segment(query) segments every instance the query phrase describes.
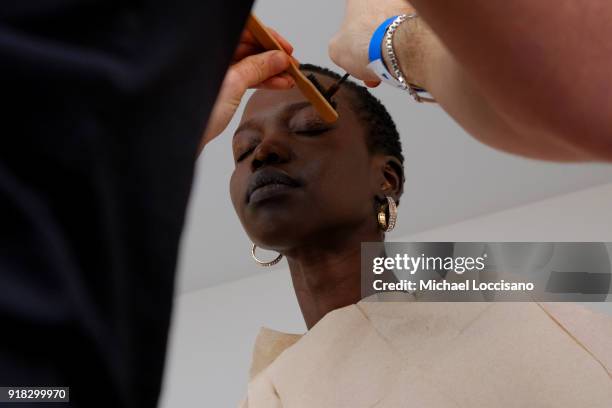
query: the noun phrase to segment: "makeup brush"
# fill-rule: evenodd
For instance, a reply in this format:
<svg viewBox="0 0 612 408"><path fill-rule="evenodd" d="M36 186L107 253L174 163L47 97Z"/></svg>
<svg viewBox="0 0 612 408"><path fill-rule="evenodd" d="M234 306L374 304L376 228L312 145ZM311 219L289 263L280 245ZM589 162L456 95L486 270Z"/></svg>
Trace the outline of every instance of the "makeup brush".
<svg viewBox="0 0 612 408"><path fill-rule="evenodd" d="M297 65L291 60L289 69L287 71L294 79L299 89L302 93L312 104L322 118L325 122L334 123L338 118L338 114L320 89L320 83L318 87L302 73ZM277 41L260 21L252 13L247 20L246 26L264 49L271 50L279 50L284 51Z"/></svg>
<svg viewBox="0 0 612 408"><path fill-rule="evenodd" d="M345 75L326 90L323 86L318 80L314 74L311 73L306 76L315 86L318 90L334 109L337 109L337 104L332 98L335 93L340 89L340 85L351 75L347 73Z"/></svg>

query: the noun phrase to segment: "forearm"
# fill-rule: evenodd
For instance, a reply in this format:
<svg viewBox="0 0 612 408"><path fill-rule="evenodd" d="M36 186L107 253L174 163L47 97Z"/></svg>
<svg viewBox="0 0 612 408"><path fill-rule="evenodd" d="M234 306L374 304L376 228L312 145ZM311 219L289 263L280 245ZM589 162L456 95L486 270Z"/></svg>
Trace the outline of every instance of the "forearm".
<svg viewBox="0 0 612 408"><path fill-rule="evenodd" d="M490 104L477 85L467 74L465 70L448 51L422 19L411 19L400 25L394 36L394 45L400 66L408 81L428 90L445 110L470 134L485 143L499 149L524 156L546 160L567 161L585 159L584 155L562 141L545 134L533 138L534 131L524 132L508 123L503 115L497 112L494 105ZM391 64L387 54L383 53L386 64Z"/></svg>
<svg viewBox="0 0 612 408"><path fill-rule="evenodd" d="M612 11L612 3L606 0L596 0L587 2L518 0L509 2L493 2L486 0L443 2L439 0L414 0L410 2L431 26L477 88L480 95L495 112L518 133L545 141L554 139L561 145L570 146L589 158L612 160L612 81L610 77L612 70L612 25L608 23Z"/></svg>

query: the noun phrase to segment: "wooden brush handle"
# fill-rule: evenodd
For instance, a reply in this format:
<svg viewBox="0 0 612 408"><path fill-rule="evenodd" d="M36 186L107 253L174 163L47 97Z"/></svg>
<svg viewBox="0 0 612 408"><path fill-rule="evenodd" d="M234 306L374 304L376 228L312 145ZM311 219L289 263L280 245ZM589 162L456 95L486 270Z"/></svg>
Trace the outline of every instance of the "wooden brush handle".
<svg viewBox="0 0 612 408"><path fill-rule="evenodd" d="M299 89L302 93L312 104L322 118L325 122L334 123L338 118L338 114L328 101L319 91L316 87L300 70L292 60L287 71L294 79ZM271 50L284 50L274 37L270 33L260 21L252 13L248 18L246 26L264 49Z"/></svg>

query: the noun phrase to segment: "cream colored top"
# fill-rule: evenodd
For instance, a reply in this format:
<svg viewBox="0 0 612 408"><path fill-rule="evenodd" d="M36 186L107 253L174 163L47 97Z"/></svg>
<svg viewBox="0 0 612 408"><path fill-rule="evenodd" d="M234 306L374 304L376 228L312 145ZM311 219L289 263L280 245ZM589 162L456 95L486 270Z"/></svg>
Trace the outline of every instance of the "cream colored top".
<svg viewBox="0 0 612 408"><path fill-rule="evenodd" d="M240 406L244 408L360 407L477 408L501 407L612 408L612 318L572 303L488 303L374 302L362 301L329 313L304 335L286 334L263 328L256 339L247 396Z"/></svg>

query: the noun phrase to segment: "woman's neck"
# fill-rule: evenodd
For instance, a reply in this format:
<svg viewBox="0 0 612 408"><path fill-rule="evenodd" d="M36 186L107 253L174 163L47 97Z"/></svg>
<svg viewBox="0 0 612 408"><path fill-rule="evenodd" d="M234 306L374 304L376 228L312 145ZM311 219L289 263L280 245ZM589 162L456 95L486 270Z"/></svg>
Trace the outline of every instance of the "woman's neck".
<svg viewBox="0 0 612 408"><path fill-rule="evenodd" d="M361 242L379 242L383 240L382 233L365 233L357 234L353 232L342 239L333 241L320 239L314 240L314 244L293 249L287 253L287 257L292 279L298 302L308 329L312 327L330 311L356 303L362 298L361 283Z"/></svg>

